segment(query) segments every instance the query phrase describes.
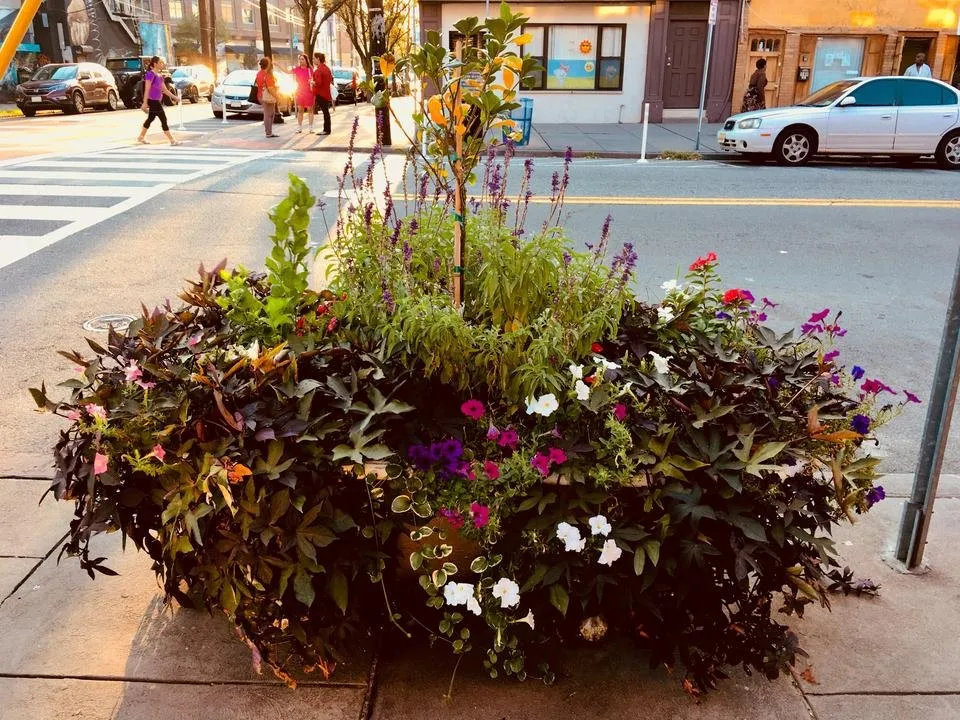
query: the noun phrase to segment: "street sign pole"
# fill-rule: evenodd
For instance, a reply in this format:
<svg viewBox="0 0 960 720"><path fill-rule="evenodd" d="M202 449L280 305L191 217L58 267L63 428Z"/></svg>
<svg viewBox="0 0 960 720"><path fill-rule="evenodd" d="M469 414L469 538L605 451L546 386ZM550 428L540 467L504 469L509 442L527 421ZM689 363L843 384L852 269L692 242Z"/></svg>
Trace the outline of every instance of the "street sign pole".
<svg viewBox="0 0 960 720"><path fill-rule="evenodd" d="M960 254L958 256L952 291L930 398L918 464L910 499L905 505L897 544L896 557L909 570L917 569L921 565L929 527L932 517L942 465L960 381Z"/></svg>
<svg viewBox="0 0 960 720"><path fill-rule="evenodd" d="M702 79L698 112L698 123L695 150L699 151L701 136L706 93L711 57L711 53L714 30L717 18L718 6L718 0L711 0L708 21L708 32L706 44L704 71Z"/></svg>

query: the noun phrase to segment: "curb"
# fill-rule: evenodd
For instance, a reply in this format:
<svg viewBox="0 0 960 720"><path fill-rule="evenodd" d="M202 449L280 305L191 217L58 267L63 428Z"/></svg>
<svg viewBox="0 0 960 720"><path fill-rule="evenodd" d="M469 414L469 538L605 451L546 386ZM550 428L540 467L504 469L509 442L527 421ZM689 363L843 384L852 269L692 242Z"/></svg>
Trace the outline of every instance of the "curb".
<svg viewBox="0 0 960 720"><path fill-rule="evenodd" d="M587 151L573 150L574 159L640 159L640 153L633 151ZM566 150L560 150L517 147L514 152L516 157L564 158ZM712 152L702 152L697 160L717 161L736 160L738 156L734 153ZM323 151L340 152L349 152L350 148L346 145L322 145L317 147L305 148L301 152L319 152ZM390 146L381 149L384 154L405 154L409 152L409 146ZM352 152L361 154L373 152L373 147L365 147L355 146ZM671 151L666 150L650 154L649 160L659 160L662 153ZM674 162L689 162L689 160L670 160ZM689 152L686 150L677 150L673 152Z"/></svg>

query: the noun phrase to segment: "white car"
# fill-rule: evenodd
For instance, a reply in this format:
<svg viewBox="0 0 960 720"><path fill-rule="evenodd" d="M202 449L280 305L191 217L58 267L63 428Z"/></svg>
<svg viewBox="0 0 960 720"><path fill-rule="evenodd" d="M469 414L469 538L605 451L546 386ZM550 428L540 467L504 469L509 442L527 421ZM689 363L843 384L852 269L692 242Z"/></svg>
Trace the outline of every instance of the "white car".
<svg viewBox="0 0 960 720"><path fill-rule="evenodd" d="M782 165L804 165L816 154L886 155L909 161L931 154L944 169L960 169L960 94L950 85L936 80L912 77L853 78L836 82L823 88L798 105L738 114L728 118L718 133L718 142L723 149L735 151L759 162L771 156Z"/></svg>
<svg viewBox="0 0 960 720"><path fill-rule="evenodd" d="M257 103L249 102L250 90L255 85L257 70L240 69L230 72L221 84L214 88L211 97L211 107L214 117L221 118L224 112L249 115L263 115L263 107ZM280 94L277 110L281 115L290 116L293 105L293 97L296 91L296 82L292 76L279 71L274 72Z"/></svg>

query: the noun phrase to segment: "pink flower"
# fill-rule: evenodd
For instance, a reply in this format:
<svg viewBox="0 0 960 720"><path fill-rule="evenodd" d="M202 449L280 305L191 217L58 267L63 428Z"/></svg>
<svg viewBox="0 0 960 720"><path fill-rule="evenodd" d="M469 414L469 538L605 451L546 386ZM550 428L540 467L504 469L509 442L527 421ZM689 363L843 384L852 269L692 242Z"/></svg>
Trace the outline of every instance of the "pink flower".
<svg viewBox="0 0 960 720"><path fill-rule="evenodd" d="M549 473L551 463L549 457L538 452L534 456L531 460L531 466L539 472L543 476L547 476Z"/></svg>
<svg viewBox="0 0 960 720"><path fill-rule="evenodd" d="M617 420L622 422L627 416L627 410L626 406L622 403L616 403L613 410L613 415Z"/></svg>
<svg viewBox="0 0 960 720"><path fill-rule="evenodd" d="M446 508L441 508L439 512L441 516L445 518L453 529L460 529L464 524L464 518L460 513L454 510Z"/></svg>
<svg viewBox="0 0 960 720"><path fill-rule="evenodd" d="M824 363L832 362L836 358L840 355L840 350L834 349L824 354L823 359Z"/></svg>
<svg viewBox="0 0 960 720"><path fill-rule="evenodd" d="M488 478L492 480L497 480L500 476L500 471L498 466L495 462L487 460L483 464L483 469Z"/></svg>
<svg viewBox="0 0 960 720"><path fill-rule="evenodd" d="M903 390L906 396L906 402L910 402L919 404L922 402L918 396L907 390Z"/></svg>
<svg viewBox="0 0 960 720"><path fill-rule="evenodd" d="M554 447L549 449L548 454L548 458L551 464L555 463L558 464L563 464L567 459L566 453L561 449Z"/></svg>
<svg viewBox="0 0 960 720"><path fill-rule="evenodd" d="M501 433L495 426L491 424L488 429L486 436L486 440L495 441L499 438Z"/></svg>
<svg viewBox="0 0 960 720"><path fill-rule="evenodd" d="M100 475L106 472L108 468L109 459L108 455L104 455L99 452L95 454L93 469L95 475Z"/></svg>
<svg viewBox="0 0 960 720"><path fill-rule="evenodd" d="M473 518L473 523L476 528L481 528L486 526L489 522L489 507L475 502L471 504L470 508Z"/></svg>
<svg viewBox="0 0 960 720"><path fill-rule="evenodd" d="M77 421L81 416L81 412L78 410L73 410L68 412L66 418L72 421Z"/></svg>
<svg viewBox="0 0 960 720"><path fill-rule="evenodd" d="M500 432L497 444L501 447L508 447L515 450L519 442L519 437L516 431L511 428L507 428L506 430Z"/></svg>
<svg viewBox="0 0 960 720"><path fill-rule="evenodd" d="M473 420L479 420L485 415L485 409L483 404L481 401L474 399L470 399L463 403L460 408L462 413Z"/></svg>
<svg viewBox="0 0 960 720"><path fill-rule="evenodd" d="M819 323L829 315L830 309L826 308L821 311L816 313L811 314L808 323L812 324Z"/></svg>
<svg viewBox="0 0 960 720"><path fill-rule="evenodd" d="M146 382L142 380L136 380L135 383L143 389L148 390L156 387L156 382Z"/></svg>
<svg viewBox="0 0 960 720"><path fill-rule="evenodd" d="M131 359L128 366L125 369L125 378L127 382L132 382L142 378L142 371L135 360Z"/></svg>
<svg viewBox="0 0 960 720"><path fill-rule="evenodd" d="M161 462L163 462L166 454L164 449L158 444L154 446L152 451L152 455L157 458Z"/></svg>
<svg viewBox="0 0 960 720"><path fill-rule="evenodd" d="M105 409L100 405L89 403L84 406L84 408L93 418L101 420L106 420L107 415Z"/></svg>
<svg viewBox="0 0 960 720"><path fill-rule="evenodd" d="M198 333L189 338L187 342L188 347L193 347L197 345L200 341L201 335Z"/></svg>

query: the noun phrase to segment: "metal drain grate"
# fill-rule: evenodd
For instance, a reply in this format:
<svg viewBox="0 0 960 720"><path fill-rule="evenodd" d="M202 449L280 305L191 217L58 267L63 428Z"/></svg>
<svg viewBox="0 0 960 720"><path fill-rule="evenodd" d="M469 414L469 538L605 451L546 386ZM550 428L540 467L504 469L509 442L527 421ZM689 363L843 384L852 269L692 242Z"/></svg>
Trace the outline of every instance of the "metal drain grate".
<svg viewBox="0 0 960 720"><path fill-rule="evenodd" d="M136 316L118 313L116 314L108 314L97 316L83 323L83 329L90 332L107 332L110 325L117 333L124 333L132 321L137 320Z"/></svg>

